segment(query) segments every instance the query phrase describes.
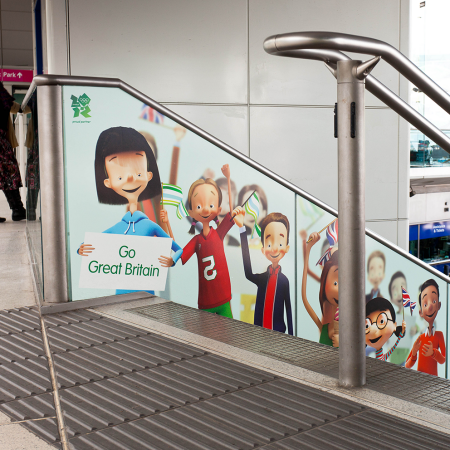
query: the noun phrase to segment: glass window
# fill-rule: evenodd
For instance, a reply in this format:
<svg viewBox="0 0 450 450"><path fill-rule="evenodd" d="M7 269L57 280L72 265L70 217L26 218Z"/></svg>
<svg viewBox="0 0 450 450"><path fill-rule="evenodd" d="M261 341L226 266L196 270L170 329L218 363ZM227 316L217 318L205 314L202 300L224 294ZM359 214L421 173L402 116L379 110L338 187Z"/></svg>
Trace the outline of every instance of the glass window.
<svg viewBox="0 0 450 450"><path fill-rule="evenodd" d="M423 224L420 225L420 241L419 258L425 262L429 263L450 258L450 222L444 222L438 222Z"/></svg>
<svg viewBox="0 0 450 450"><path fill-rule="evenodd" d="M448 50L448 41L450 37L450 31L446 22L450 12L450 3L446 0L436 0L424 2L416 1L411 3L412 10L411 35L411 60L433 80L447 92L450 92L450 54ZM416 129L412 129L410 136L410 155L411 167L437 167L450 165L450 155L439 146L429 139L422 133ZM411 104L419 113L423 115L446 134L450 136L450 119L447 113L433 101L425 96L420 90L415 87L411 86Z"/></svg>

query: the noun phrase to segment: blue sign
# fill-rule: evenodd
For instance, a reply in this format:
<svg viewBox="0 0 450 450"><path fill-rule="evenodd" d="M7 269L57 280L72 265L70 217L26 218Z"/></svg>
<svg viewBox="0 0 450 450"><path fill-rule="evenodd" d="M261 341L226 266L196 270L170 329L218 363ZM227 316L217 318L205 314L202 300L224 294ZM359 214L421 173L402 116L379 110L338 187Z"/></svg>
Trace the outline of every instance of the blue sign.
<svg viewBox="0 0 450 450"><path fill-rule="evenodd" d="M444 236L450 236L450 221L443 221L441 222L429 223L420 225L420 240L425 239L436 238ZM411 230L410 233L411 235Z"/></svg>
<svg viewBox="0 0 450 450"><path fill-rule="evenodd" d="M418 225L413 225L409 226L409 241L413 241L418 240Z"/></svg>

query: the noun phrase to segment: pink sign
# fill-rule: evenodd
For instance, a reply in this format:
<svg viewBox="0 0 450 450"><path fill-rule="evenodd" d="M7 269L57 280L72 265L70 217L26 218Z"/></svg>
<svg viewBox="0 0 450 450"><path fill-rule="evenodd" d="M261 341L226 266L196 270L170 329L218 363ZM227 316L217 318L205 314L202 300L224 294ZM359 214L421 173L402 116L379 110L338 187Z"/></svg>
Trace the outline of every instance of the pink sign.
<svg viewBox="0 0 450 450"><path fill-rule="evenodd" d="M10 69L0 69L1 77L2 82L18 82L31 83L33 79L33 70Z"/></svg>

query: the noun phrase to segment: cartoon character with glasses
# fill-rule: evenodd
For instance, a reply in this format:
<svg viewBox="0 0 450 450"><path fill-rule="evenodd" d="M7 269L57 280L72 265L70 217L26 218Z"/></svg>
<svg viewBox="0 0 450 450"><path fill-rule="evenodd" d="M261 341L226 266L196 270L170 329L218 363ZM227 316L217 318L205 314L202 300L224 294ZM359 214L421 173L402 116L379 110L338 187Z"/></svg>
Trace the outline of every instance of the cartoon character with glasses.
<svg viewBox="0 0 450 450"><path fill-rule="evenodd" d="M395 310L392 304L387 300L377 296L366 304L366 322L365 326L366 340L366 345L376 349L376 358L381 360L386 361L396 348L400 340L405 334L406 323L403 319L402 326L397 327ZM383 346L395 332L397 339L394 345L387 353L383 353Z"/></svg>

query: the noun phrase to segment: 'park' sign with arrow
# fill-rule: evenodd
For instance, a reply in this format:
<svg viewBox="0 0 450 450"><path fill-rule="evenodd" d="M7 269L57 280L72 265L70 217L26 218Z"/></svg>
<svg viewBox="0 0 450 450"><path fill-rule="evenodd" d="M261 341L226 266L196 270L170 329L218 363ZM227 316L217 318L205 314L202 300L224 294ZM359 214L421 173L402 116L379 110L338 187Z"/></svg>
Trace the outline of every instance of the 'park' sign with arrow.
<svg viewBox="0 0 450 450"><path fill-rule="evenodd" d="M0 69L1 81L6 82L12 82L31 83L33 79L33 70L9 69Z"/></svg>

